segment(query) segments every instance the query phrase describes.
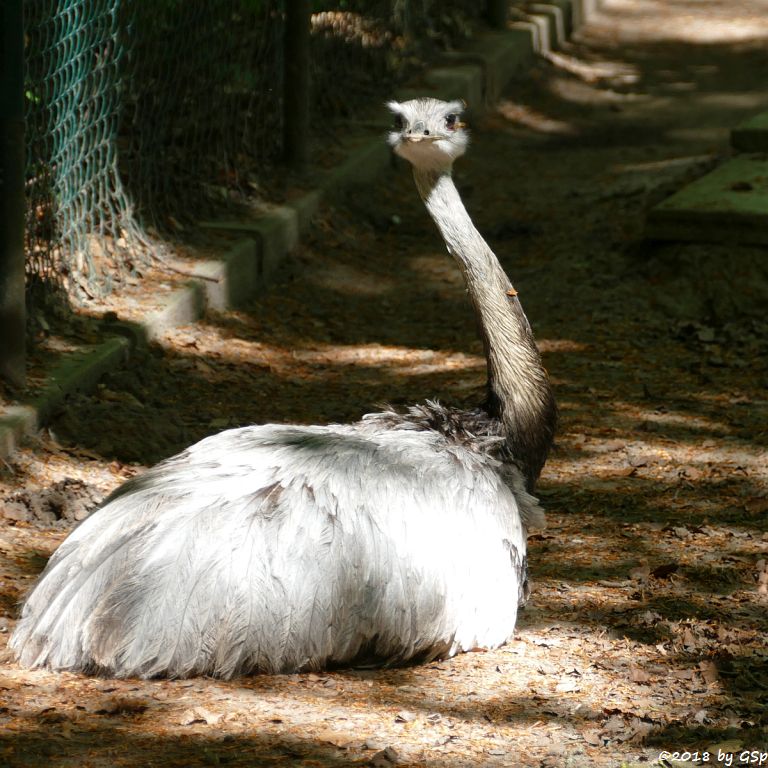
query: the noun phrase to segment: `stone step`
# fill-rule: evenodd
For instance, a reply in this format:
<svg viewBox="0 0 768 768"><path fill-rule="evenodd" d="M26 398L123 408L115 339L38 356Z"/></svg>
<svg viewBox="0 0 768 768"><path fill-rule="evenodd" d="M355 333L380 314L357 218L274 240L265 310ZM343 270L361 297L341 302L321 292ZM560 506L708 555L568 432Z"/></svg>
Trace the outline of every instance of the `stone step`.
<svg viewBox="0 0 768 768"><path fill-rule="evenodd" d="M731 131L731 143L734 148L741 152L768 152L768 111L758 114L748 119L736 127Z"/></svg>
<svg viewBox="0 0 768 768"><path fill-rule="evenodd" d="M650 211L646 223L646 235L649 239L768 244L768 160L765 155L745 155L734 157L706 175L683 188Z"/></svg>

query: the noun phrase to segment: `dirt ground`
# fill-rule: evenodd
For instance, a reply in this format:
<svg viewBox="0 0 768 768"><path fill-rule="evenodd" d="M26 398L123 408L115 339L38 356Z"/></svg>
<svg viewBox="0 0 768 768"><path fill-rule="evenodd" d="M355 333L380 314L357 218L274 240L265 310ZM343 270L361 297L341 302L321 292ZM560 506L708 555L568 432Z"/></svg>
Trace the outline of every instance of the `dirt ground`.
<svg viewBox="0 0 768 768"><path fill-rule="evenodd" d="M727 153L728 128L768 105L768 1L611 0L572 43L511 86L496 110L472 122L474 142L457 168L457 182L476 222L506 266L530 317L555 386L561 414L558 442L539 484L549 527L529 542L534 592L514 641L499 650L406 669L215 680L117 681L20 669L5 650L20 600L58 543L104 494L127 477L209 433L242 423L350 421L384 401L399 405L433 396L457 405L477 402L484 380L484 361L458 273L421 205L406 167L399 165L376 184L328 207L268 294L244 311L219 314L167 334L159 345L104 381L95 395L74 400L53 424L0 471L0 766L402 766L615 767L622 765L768 765L768 756L744 756L745 750L768 750L768 516L768 263L761 248L650 243L642 239L647 208Z"/></svg>

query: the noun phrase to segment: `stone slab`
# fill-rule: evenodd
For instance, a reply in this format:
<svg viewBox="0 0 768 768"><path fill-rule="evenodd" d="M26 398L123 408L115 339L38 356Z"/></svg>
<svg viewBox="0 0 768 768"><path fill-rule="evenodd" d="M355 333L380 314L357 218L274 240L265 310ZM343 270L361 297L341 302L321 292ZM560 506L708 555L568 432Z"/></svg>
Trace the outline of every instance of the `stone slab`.
<svg viewBox="0 0 768 768"><path fill-rule="evenodd" d="M541 14L524 14L526 16L511 23L510 28L531 38L534 54L539 55L545 55L551 52L554 48L551 37L551 21L549 17Z"/></svg>
<svg viewBox="0 0 768 768"><path fill-rule="evenodd" d="M646 223L646 235L650 239L768 244L768 158L764 155L741 155L730 160L699 179L686 186L650 211Z"/></svg>
<svg viewBox="0 0 768 768"><path fill-rule="evenodd" d="M562 47L571 31L571 3L552 0L548 2L533 2L528 7L528 11L531 16L544 18L547 22L547 31L550 50L556 50Z"/></svg>
<svg viewBox="0 0 768 768"><path fill-rule="evenodd" d="M130 352L130 340L123 335L109 339L94 347L64 358L61 363L50 375L50 381L41 395L31 403L41 424L47 422L61 405L66 397L74 393L92 390L106 373L125 364Z"/></svg>
<svg viewBox="0 0 768 768"><path fill-rule="evenodd" d="M734 128L731 132L731 143L734 148L743 152L768 152L768 112L763 112L750 118Z"/></svg>
<svg viewBox="0 0 768 768"><path fill-rule="evenodd" d="M572 0L547 0L548 3L555 6L560 10L563 20L563 36L560 42L565 43L574 33L580 21L580 10L577 6L577 3Z"/></svg>
<svg viewBox="0 0 768 768"><path fill-rule="evenodd" d="M441 61L451 65L472 64L479 66L482 71L482 104L474 104L465 98L470 106L488 106L499 99L507 83L514 77L530 67L534 59L534 34L531 29L512 27L504 31L485 34L481 39L470 42L464 51L447 52L442 55Z"/></svg>
<svg viewBox="0 0 768 768"><path fill-rule="evenodd" d="M124 365L131 347L131 342L126 336L115 336L100 344L65 358L51 374L49 384L30 404L11 406L0 414L0 458L8 458L24 436L33 433L49 420L62 405L66 397L74 393L93 389L101 378L109 371Z"/></svg>
<svg viewBox="0 0 768 768"><path fill-rule="evenodd" d="M437 67L427 71L424 75L424 80L430 90L430 95L443 100L463 99L472 108L478 108L484 104L484 78L483 67L476 63L466 63L448 67Z"/></svg>
<svg viewBox="0 0 768 768"><path fill-rule="evenodd" d="M185 286L174 291L167 300L163 309L149 316L145 322L147 339L151 341L158 338L164 331L170 328L195 322L203 315L205 301L205 292L200 280L190 280Z"/></svg>
<svg viewBox="0 0 768 768"><path fill-rule="evenodd" d="M299 209L289 205L273 207L266 215L254 214L253 218L240 221L200 221L199 226L208 229L231 231L250 236L256 241L256 274L258 287L262 286L269 278L286 255L297 246L301 235L300 225L301 221L308 221L307 211L303 207ZM208 278L212 276L219 279L224 272L214 262L202 268ZM215 308L222 309L220 298L213 289L214 300L219 303ZM298 210L302 211L301 217Z"/></svg>
<svg viewBox="0 0 768 768"><path fill-rule="evenodd" d="M206 306L217 311L223 311L230 307L243 307L255 294L259 284L259 261L258 244L254 239L245 238L234 245L226 255L220 260L204 262L197 270L201 275L210 278L201 282L205 295Z"/></svg>

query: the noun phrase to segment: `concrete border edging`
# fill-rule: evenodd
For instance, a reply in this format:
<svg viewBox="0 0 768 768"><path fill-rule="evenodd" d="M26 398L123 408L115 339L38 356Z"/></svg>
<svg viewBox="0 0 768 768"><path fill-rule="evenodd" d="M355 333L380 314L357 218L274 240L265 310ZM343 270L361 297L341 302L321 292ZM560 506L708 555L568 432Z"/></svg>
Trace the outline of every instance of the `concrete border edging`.
<svg viewBox="0 0 768 768"><path fill-rule="evenodd" d="M108 339L85 353L79 353L65 360L51 375L49 384L28 404L10 406L0 419L0 458L4 459L10 456L23 438L37 431L49 420L66 397L81 391L89 391L95 388L98 382L108 371L125 364L129 356L132 343L126 335L117 335Z"/></svg>
<svg viewBox="0 0 768 768"><path fill-rule="evenodd" d="M324 197L332 197L338 190L369 182L383 172L390 162L390 152L381 138L358 147L343 163L327 173L316 189L287 205L276 207L264 216L245 222L200 222L203 227L240 233L243 237L220 259L203 262L195 268L200 277L173 292L163 307L140 324L118 322L111 325L114 335L91 350L70 357L52 374L50 383L31 403L9 407L0 418L0 460L9 457L25 436L33 433L46 423L71 393L94 389L103 374L128 361L135 346L157 339L167 329L199 320L208 308L221 310L241 305L260 291L288 253L296 247ZM447 53L423 76L428 92L438 98L461 98L474 110L481 111L497 100L510 79L532 65L536 56L559 47L597 8L601 0L542 0L511 7L513 20L507 30L490 32L469 44L466 51ZM425 88L413 89L403 88L395 93L400 100L424 95Z"/></svg>

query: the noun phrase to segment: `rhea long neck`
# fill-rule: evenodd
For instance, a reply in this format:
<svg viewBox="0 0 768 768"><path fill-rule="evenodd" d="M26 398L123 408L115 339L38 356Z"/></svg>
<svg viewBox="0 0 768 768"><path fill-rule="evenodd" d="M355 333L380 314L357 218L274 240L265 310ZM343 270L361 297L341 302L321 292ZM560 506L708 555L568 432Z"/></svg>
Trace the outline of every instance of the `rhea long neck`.
<svg viewBox="0 0 768 768"><path fill-rule="evenodd" d="M460 267L476 314L487 360L488 374L488 399L486 405L490 415L501 420L505 429L509 457L521 467L529 488L532 489L544 463L553 438L555 423L555 406L548 378L526 317L510 281L493 252L475 227L461 200L450 173L450 169L426 170L414 168L414 180L429 213L437 225L449 251Z"/></svg>

